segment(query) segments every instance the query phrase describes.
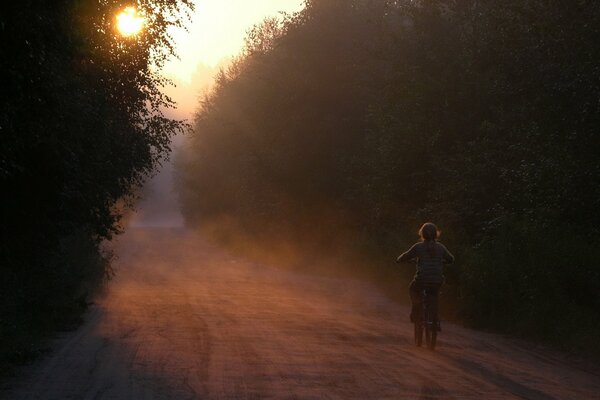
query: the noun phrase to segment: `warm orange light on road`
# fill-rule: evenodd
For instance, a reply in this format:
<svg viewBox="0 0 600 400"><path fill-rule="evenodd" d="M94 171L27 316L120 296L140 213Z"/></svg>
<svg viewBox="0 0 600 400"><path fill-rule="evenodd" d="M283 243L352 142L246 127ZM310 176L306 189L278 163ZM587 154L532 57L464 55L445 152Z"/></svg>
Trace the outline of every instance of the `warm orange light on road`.
<svg viewBox="0 0 600 400"><path fill-rule="evenodd" d="M136 34L140 32L143 27L144 23L144 18L138 14L134 7L127 7L116 17L117 23L117 28L123 36L131 36Z"/></svg>

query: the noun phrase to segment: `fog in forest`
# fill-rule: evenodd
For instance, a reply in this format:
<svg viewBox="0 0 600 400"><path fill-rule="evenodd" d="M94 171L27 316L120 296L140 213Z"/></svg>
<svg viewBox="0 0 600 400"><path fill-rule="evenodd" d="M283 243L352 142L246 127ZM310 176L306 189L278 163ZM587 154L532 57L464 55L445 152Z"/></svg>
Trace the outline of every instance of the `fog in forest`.
<svg viewBox="0 0 600 400"><path fill-rule="evenodd" d="M395 266L394 259L416 241L419 225L432 220L443 232L441 240L460 261L446 270L444 291L458 318L481 326L554 340L575 328L573 315L594 315L584 329L587 344L597 330L600 276L590 267L598 254L598 229L589 217L598 213L597 167L597 120L597 78L591 57L598 54L597 35L575 20L582 19L591 26L600 20L598 5L571 9L568 19L561 8L540 2L522 3L382 2L321 0L282 20L267 19L249 31L243 52L221 72L193 122L193 130L175 165L181 212L187 225L226 247L262 261L307 270L371 276L378 282L408 283L412 271Z"/></svg>
<svg viewBox="0 0 600 400"><path fill-rule="evenodd" d="M152 28L127 36L113 26L122 3L64 1L8 8L0 16L3 38L0 67L6 79L0 98L0 185L7 195L2 196L0 255L5 269L0 287L0 356L25 359L35 352L29 346L48 333L76 323L95 291L113 277L112 255L103 245L136 228L172 228L255 263L311 273L349 276L372 281L397 297L411 280L415 265L396 266L395 257L418 240L417 231L423 222L434 221L443 232L441 240L458 259L445 273L444 315L467 324L600 355L600 275L596 267L600 254L600 169L598 157L600 30L600 2L584 1L567 5L536 0L527 2L316 0L205 1L195 10L189 1L139 2L140 15L152 16ZM138 199L123 219L122 204L133 197ZM189 36L172 28L189 23Z"/></svg>
<svg viewBox="0 0 600 400"><path fill-rule="evenodd" d="M155 173L149 177L138 193L138 199L134 202L133 209L125 211L125 227L177 227L184 227L184 220L180 211L180 206L174 184L174 164L175 160L186 145L187 132L173 136L171 143L171 150L167 159L157 166ZM173 78L173 85L169 85L164 88L167 95L171 97L176 103L176 108L164 110L169 119L185 120L187 124L192 122L200 104L200 99L209 92L214 82L215 77L220 69L225 67L231 61L225 57L215 68L199 63L189 80Z"/></svg>

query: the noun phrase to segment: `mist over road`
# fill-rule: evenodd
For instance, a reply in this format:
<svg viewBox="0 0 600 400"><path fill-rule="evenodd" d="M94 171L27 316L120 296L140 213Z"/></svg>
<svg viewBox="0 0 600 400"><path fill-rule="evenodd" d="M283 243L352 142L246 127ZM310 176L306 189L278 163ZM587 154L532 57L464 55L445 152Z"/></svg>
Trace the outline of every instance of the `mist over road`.
<svg viewBox="0 0 600 400"><path fill-rule="evenodd" d="M0 392L7 399L384 399L599 399L600 373L598 368L568 358L564 355L500 337L445 324L436 352L414 347L407 309L390 301L371 285L354 280L305 275L244 260L206 242L185 229L137 228L128 230L115 244L117 275L89 313L83 327L58 341L55 350L31 369L29 376L18 383L14 393Z"/></svg>

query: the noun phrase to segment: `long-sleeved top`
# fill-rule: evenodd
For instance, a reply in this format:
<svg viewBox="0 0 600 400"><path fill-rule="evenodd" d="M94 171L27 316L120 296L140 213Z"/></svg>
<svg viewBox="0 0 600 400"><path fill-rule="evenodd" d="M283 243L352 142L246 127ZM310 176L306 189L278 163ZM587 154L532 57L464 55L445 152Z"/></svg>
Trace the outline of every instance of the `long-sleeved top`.
<svg viewBox="0 0 600 400"><path fill-rule="evenodd" d="M415 281L426 284L441 284L444 282L443 269L444 262L449 264L454 262L454 257L447 249L444 245L436 241L423 241L415 244L407 251L399 256L397 262L408 262L415 259L417 262Z"/></svg>

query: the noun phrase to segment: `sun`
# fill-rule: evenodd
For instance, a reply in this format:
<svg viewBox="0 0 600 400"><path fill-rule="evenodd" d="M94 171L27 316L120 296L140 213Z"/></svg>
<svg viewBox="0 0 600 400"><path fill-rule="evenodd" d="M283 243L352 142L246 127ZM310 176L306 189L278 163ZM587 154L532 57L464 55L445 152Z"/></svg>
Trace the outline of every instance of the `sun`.
<svg viewBox="0 0 600 400"><path fill-rule="evenodd" d="M118 31L124 36L130 36L134 35L138 33L142 30L144 23L144 18L138 14L134 7L126 7L121 13L116 16L117 26Z"/></svg>

